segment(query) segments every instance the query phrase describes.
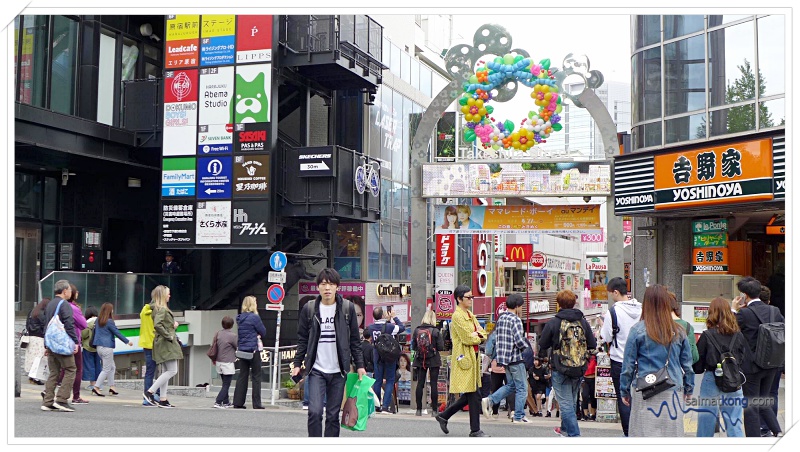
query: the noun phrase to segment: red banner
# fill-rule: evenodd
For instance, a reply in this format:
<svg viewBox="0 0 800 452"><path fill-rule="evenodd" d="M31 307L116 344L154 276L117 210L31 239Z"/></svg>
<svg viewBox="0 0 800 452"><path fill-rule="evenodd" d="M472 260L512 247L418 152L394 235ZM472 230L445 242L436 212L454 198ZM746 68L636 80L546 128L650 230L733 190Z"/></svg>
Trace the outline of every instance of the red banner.
<svg viewBox="0 0 800 452"><path fill-rule="evenodd" d="M455 234L436 234L436 266L454 267L455 263Z"/></svg>
<svg viewBox="0 0 800 452"><path fill-rule="evenodd" d="M238 15L238 24L236 37L237 63L267 62L271 61L273 20L273 16L269 15Z"/></svg>
<svg viewBox="0 0 800 452"><path fill-rule="evenodd" d="M533 252L533 244L506 244L505 250L504 261L507 262L528 262L530 259Z"/></svg>

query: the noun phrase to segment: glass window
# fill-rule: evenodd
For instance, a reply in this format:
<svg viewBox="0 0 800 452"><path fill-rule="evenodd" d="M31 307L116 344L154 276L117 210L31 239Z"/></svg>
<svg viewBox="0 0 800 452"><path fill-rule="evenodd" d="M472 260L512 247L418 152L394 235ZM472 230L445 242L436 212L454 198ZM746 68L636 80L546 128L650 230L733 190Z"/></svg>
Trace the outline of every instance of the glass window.
<svg viewBox="0 0 800 452"><path fill-rule="evenodd" d="M664 15L664 41L703 30L705 25L703 15Z"/></svg>
<svg viewBox="0 0 800 452"><path fill-rule="evenodd" d="M785 100L782 98L772 100L760 103L759 115L760 127L761 129L785 125Z"/></svg>
<svg viewBox="0 0 800 452"><path fill-rule="evenodd" d="M30 174L15 172L15 216L27 218L39 218L40 214L41 191L41 182L39 177Z"/></svg>
<svg viewBox="0 0 800 452"><path fill-rule="evenodd" d="M21 20L20 16L16 16L14 20L14 79L16 84L16 76L18 69L18 64L20 57L20 20Z"/></svg>
<svg viewBox="0 0 800 452"><path fill-rule="evenodd" d="M766 96L785 93L785 31L784 26L785 15L773 15L758 19L758 67L760 80L759 95Z"/></svg>
<svg viewBox="0 0 800 452"><path fill-rule="evenodd" d="M698 139L702 139L706 138L706 115L706 113L686 116L665 121L666 131L665 142L667 144Z"/></svg>
<svg viewBox="0 0 800 452"><path fill-rule="evenodd" d="M755 119L754 104L740 106L711 112L711 123L710 136L713 137L722 135L755 130Z"/></svg>
<svg viewBox="0 0 800 452"><path fill-rule="evenodd" d="M391 44L389 40L383 37L382 42L382 55L381 62L388 66L389 64L390 57L391 53L390 48Z"/></svg>
<svg viewBox="0 0 800 452"><path fill-rule="evenodd" d="M58 220L58 191L59 181L52 177L44 177L44 184L43 213L43 218L47 220Z"/></svg>
<svg viewBox="0 0 800 452"><path fill-rule="evenodd" d="M389 180L385 179L381 179L381 189L380 193L381 201L381 217L382 221L388 221L391 217L391 211L392 207L391 203L392 199L390 192L392 184Z"/></svg>
<svg viewBox="0 0 800 452"><path fill-rule="evenodd" d="M708 27L711 28L725 23L729 23L747 18L752 18L752 15L708 15Z"/></svg>
<svg viewBox="0 0 800 452"><path fill-rule="evenodd" d="M398 181L402 180L403 154L405 149L403 146L403 133L400 131L408 129L400 129L403 125L403 117L405 116L403 111L404 105L404 98L398 91L393 91L393 113L392 120L393 126L390 139L392 171L391 172L391 178Z"/></svg>
<svg viewBox="0 0 800 452"><path fill-rule="evenodd" d="M160 77L161 73L161 68L146 61L145 66L145 77L148 79L155 79Z"/></svg>
<svg viewBox="0 0 800 452"><path fill-rule="evenodd" d="M703 35L693 37L675 42L664 46L665 82L665 114L668 116L706 108L705 107L705 59L704 40Z"/></svg>
<svg viewBox="0 0 800 452"><path fill-rule="evenodd" d="M45 107L46 68L49 56L48 33L48 20L50 16L34 15L23 15L22 20L22 48L20 56L20 82L18 98L19 102L40 107Z"/></svg>
<svg viewBox="0 0 800 452"><path fill-rule="evenodd" d="M381 90L380 133L380 158L387 162L391 162L391 143L393 131L393 90L383 85Z"/></svg>
<svg viewBox="0 0 800 452"><path fill-rule="evenodd" d="M391 279L391 255L389 251L391 243L391 234L385 226L381 232L381 247L382 251L380 257L380 279Z"/></svg>
<svg viewBox="0 0 800 452"><path fill-rule="evenodd" d="M369 106L370 121L369 124L369 141L367 154L371 157L376 158L380 158L382 131L381 127L382 113L382 92L385 89L382 84L376 95L376 99L373 105Z"/></svg>
<svg viewBox="0 0 800 452"><path fill-rule="evenodd" d="M431 97L434 97L440 93L441 91L449 82L437 72L432 72L432 92Z"/></svg>
<svg viewBox="0 0 800 452"><path fill-rule="evenodd" d="M157 61L160 60L160 50L152 46L148 45L144 44L146 45L143 45L144 51L144 57L149 58Z"/></svg>
<svg viewBox="0 0 800 452"><path fill-rule="evenodd" d="M632 66L632 74L634 82L633 87L633 122L639 122L656 118L661 116L661 61L660 48L654 48L638 53L633 57Z"/></svg>
<svg viewBox="0 0 800 452"><path fill-rule="evenodd" d="M369 224L368 231L368 258L369 266L368 277L371 279L379 279L380 276L379 271L379 266L380 250L381 246L380 241L380 222Z"/></svg>
<svg viewBox="0 0 800 452"><path fill-rule="evenodd" d="M401 51L399 47L391 43L390 49L391 51L390 64L389 64L391 72L399 78L401 74Z"/></svg>
<svg viewBox="0 0 800 452"><path fill-rule="evenodd" d="M432 97L431 88L432 90L431 70L424 65L420 65L420 90L424 95L428 97Z"/></svg>
<svg viewBox="0 0 800 452"><path fill-rule="evenodd" d="M401 266L403 263L402 258L405 257L398 254L392 254L392 279L396 280L400 280L402 277ZM395 235L394 240L399 242L399 237Z"/></svg>
<svg viewBox="0 0 800 452"><path fill-rule="evenodd" d="M368 39L369 35L368 30L368 20L367 16L363 15L355 15L355 44L362 50L366 52L369 50L368 45Z"/></svg>
<svg viewBox="0 0 800 452"><path fill-rule="evenodd" d="M402 137L401 156L401 160L400 164L401 168L400 175L396 180L401 181L405 183L409 183L410 152L411 144L411 137L410 133L411 129L410 125L413 112L413 104L411 100L403 96L403 104L402 127L400 130L400 134Z"/></svg>
<svg viewBox="0 0 800 452"><path fill-rule="evenodd" d="M411 58L410 71L411 69L410 78L410 83L415 89L419 89L419 82L420 64L418 60L414 58Z"/></svg>
<svg viewBox="0 0 800 452"><path fill-rule="evenodd" d="M634 16L634 36L635 48L639 48L660 42L660 23L661 17L657 15L642 15L640 16Z"/></svg>
<svg viewBox="0 0 800 452"><path fill-rule="evenodd" d="M401 51L401 78L406 82L410 84L411 82L411 58L409 54L405 52Z"/></svg>
<svg viewBox="0 0 800 452"><path fill-rule="evenodd" d="M755 95L754 56L753 22L746 22L741 24L710 32L708 36L709 82L709 106L714 107L746 100L754 99Z"/></svg>
<svg viewBox="0 0 800 452"><path fill-rule="evenodd" d="M74 114L78 44L78 22L62 16L55 16L53 26L52 67L51 94L51 110L66 114Z"/></svg>
<svg viewBox="0 0 800 452"><path fill-rule="evenodd" d="M392 213L391 217L393 225L399 224L403 219L402 214L402 197L403 193L401 189L402 185L398 182L393 182L392 194L393 202L393 206Z"/></svg>
<svg viewBox="0 0 800 452"><path fill-rule="evenodd" d="M632 128L632 141L635 149L637 149L654 146L660 146L662 143L661 122L654 122L656 123L646 124Z"/></svg>
<svg viewBox="0 0 800 452"><path fill-rule="evenodd" d="M113 114L115 81L114 76L115 70L116 38L114 33L106 29L102 29L100 36L99 63L98 83L97 122L109 125L113 125Z"/></svg>

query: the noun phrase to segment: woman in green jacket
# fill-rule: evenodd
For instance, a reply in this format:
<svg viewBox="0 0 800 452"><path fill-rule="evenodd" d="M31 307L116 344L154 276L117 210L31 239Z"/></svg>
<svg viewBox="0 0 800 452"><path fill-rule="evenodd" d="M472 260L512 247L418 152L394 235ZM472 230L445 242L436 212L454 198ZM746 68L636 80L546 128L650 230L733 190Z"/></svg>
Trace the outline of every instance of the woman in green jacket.
<svg viewBox="0 0 800 452"><path fill-rule="evenodd" d="M167 398L167 388L168 382L177 372L177 361L184 358L176 333L178 322L174 320L173 312L167 307L170 296L170 289L165 286L158 286L153 292L154 309L153 314L153 319L155 334L153 345L153 359L158 364L164 363L164 370L151 387L144 390L144 398L153 405L164 408L173 408ZM154 395L157 390L160 390L160 401L156 401Z"/></svg>
<svg viewBox="0 0 800 452"><path fill-rule="evenodd" d="M670 300L672 312L672 317L675 322L682 326L687 335L691 347L692 363L696 363L699 359L699 352L697 347L695 334L693 326L688 322L680 317L680 307L677 301L676 295L672 292L668 292L670 296L671 300Z"/></svg>

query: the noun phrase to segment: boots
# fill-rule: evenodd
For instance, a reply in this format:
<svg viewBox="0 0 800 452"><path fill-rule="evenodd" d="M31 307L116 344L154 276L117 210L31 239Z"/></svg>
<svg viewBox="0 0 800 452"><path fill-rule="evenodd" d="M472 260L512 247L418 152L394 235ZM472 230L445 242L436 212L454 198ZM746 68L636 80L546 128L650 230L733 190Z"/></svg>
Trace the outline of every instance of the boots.
<svg viewBox="0 0 800 452"><path fill-rule="evenodd" d="M417 410L416 408L416 412L415 414L416 416L420 416L422 415L422 411L419 407Z"/></svg>

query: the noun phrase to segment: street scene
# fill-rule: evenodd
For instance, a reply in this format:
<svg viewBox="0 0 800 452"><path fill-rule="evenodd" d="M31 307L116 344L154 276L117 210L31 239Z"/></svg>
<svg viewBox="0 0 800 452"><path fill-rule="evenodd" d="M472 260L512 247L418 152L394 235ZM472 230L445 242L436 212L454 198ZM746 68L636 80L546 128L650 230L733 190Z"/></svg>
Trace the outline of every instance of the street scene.
<svg viewBox="0 0 800 452"><path fill-rule="evenodd" d="M530 15L489 14L201 14L51 15L30 8L13 18L14 32L14 422L14 438L84 437L89 424L94 436L175 438L390 437L447 438L752 438L778 442L787 429L786 302L786 75L788 9L762 14L608 14L601 24L590 14L554 14L553 21L604 39L567 34L544 45L530 33Z"/></svg>

